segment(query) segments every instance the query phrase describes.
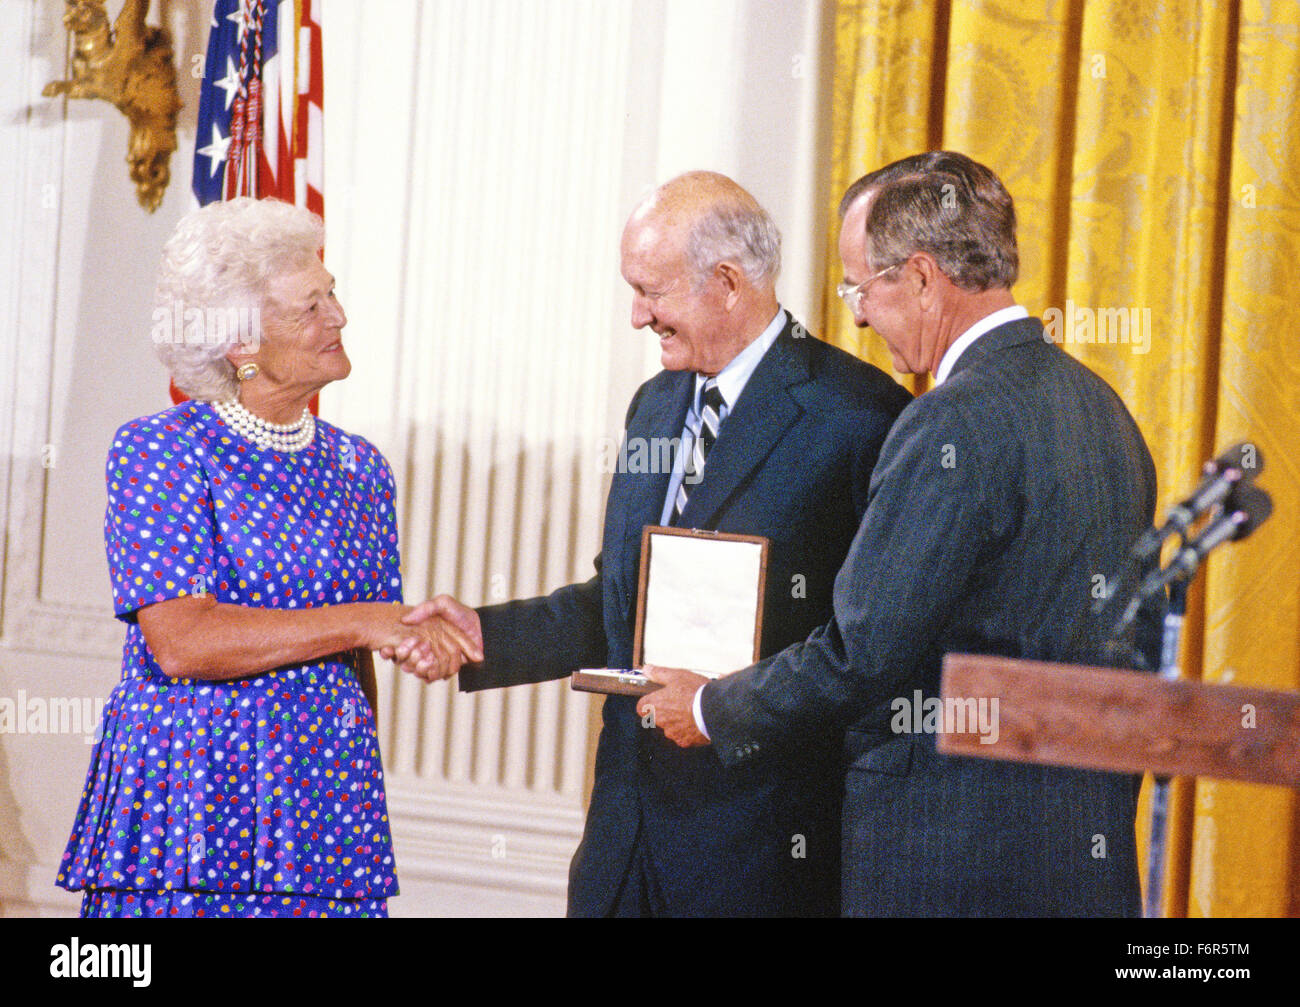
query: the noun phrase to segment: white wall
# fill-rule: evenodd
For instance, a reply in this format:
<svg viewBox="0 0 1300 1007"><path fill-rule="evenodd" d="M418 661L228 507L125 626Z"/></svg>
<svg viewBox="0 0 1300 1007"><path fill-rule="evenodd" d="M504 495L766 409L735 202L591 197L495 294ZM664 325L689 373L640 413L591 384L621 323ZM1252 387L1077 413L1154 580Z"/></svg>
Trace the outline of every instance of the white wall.
<svg viewBox="0 0 1300 1007"><path fill-rule="evenodd" d="M658 367L655 342L632 330L616 258L621 223L641 192L682 169L709 168L733 175L771 209L786 238L782 299L812 327L820 323L821 75L820 3L770 0L499 0L371 3L325 2L327 260L348 311L353 377L323 394L322 414L377 441L397 470L407 598L448 590L472 603L533 594L587 576L598 545L607 475L598 466L600 436L617 437L631 391ZM166 381L146 338L153 273L161 243L187 205L197 90L189 57L206 49L206 2L167 3L185 105L167 200L152 218L136 205L124 164L126 121L108 104L42 99L41 86L62 73L65 39L54 2L6 0L0 5L2 55L19 72L0 78L0 518L5 533L0 608L0 697L103 697L116 679L121 631L111 618L102 543L103 459L112 431L126 419L167 406ZM381 672L383 740L402 894L391 906L395 915L561 913L567 860L580 833L590 737L589 702L556 683L470 698ZM80 734L0 734L0 914L72 913L78 900L51 886L90 755Z"/></svg>
<svg viewBox="0 0 1300 1007"><path fill-rule="evenodd" d="M122 632L112 617L102 536L104 460L113 432L125 420L169 406L165 374L153 355L149 332L153 279L161 244L190 202L188 191L198 81L189 75L190 55L206 48L206 17L200 0L169 4L182 101L180 149L171 159L172 181L162 205L152 217L138 206L125 164L127 120L107 103L43 98L40 90L50 80L63 78L67 37L60 22L63 4L8 0L0 4L0 38L7 72L0 76L0 526L4 536L0 562L0 696L27 708L75 698L88 705L106 696L119 675ZM95 726L68 722L79 733L0 733L0 913L74 913L79 899L52 886L90 758L87 735Z"/></svg>

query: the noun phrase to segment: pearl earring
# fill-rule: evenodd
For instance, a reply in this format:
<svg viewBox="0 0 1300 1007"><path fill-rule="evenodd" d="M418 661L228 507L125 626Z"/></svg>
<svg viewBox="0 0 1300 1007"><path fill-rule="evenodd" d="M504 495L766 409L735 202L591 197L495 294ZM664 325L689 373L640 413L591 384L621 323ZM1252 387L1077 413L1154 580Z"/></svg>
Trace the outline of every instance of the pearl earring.
<svg viewBox="0 0 1300 1007"><path fill-rule="evenodd" d="M259 372L259 368L257 364L250 361L239 366L236 370L236 377L241 382L247 381L256 376Z"/></svg>

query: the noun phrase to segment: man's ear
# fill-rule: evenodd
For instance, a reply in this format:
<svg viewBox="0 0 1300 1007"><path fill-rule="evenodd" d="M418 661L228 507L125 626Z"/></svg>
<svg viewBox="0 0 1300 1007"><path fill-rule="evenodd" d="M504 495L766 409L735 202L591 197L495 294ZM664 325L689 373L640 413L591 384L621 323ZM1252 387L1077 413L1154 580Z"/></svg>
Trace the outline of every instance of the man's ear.
<svg viewBox="0 0 1300 1007"><path fill-rule="evenodd" d="M928 252L915 252L908 261L913 267L913 292L923 306L928 305L939 293L941 286L940 281L945 278L935 259Z"/></svg>
<svg viewBox="0 0 1300 1007"><path fill-rule="evenodd" d="M731 310L738 302L741 296L744 285L747 281L743 272L734 264L728 261L723 261L714 268L714 275L722 282L726 309Z"/></svg>

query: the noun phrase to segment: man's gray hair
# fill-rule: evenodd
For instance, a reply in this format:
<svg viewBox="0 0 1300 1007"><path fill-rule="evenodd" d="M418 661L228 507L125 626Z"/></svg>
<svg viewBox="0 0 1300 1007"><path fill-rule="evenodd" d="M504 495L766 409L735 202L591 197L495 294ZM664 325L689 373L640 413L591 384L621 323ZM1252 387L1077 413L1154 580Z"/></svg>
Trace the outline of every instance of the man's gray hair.
<svg viewBox="0 0 1300 1007"><path fill-rule="evenodd" d="M841 219L858 199L870 193L874 196L865 224L870 270L875 272L901 263L917 251L929 253L952 283L966 290L979 291L1011 287L1019 276L1014 205L1010 194L991 170L960 153L939 150L903 159L858 179L847 191L840 205Z"/></svg>
<svg viewBox="0 0 1300 1007"><path fill-rule="evenodd" d="M270 277L307 265L323 245L324 233L322 218L307 210L281 201L241 198L209 204L182 217L163 249L154 300L154 339L156 351L177 387L194 400L222 400L234 397L238 383L226 354L240 341L254 349L261 331L248 332L247 321L260 329L260 314ZM213 319L221 319L220 333L213 332ZM244 325L225 324L242 318Z"/></svg>
<svg viewBox="0 0 1300 1007"><path fill-rule="evenodd" d="M686 256L699 277L707 276L721 261L734 261L754 285L762 285L775 282L781 267L781 235L770 215L756 202L751 206L739 203L716 203L694 223L687 240Z"/></svg>
<svg viewBox="0 0 1300 1007"><path fill-rule="evenodd" d="M781 236L772 218L750 193L729 177L712 171L692 171L677 176L661 185L646 201L652 212L672 214L686 213L691 215L691 225L686 237L684 252L688 264L696 275L696 290L720 262L734 262L755 286L774 285L781 267Z"/></svg>

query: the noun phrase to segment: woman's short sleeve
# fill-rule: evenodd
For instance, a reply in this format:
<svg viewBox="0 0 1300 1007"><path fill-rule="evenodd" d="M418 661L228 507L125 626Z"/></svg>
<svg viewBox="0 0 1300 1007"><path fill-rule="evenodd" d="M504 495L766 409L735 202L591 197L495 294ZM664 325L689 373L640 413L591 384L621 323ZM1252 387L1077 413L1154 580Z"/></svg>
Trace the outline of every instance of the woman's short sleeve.
<svg viewBox="0 0 1300 1007"><path fill-rule="evenodd" d="M105 520L106 549L116 616L133 622L137 609L178 597L208 593L213 569L214 517L206 473L201 461L202 448L188 439L184 423L171 411L130 422L117 431L108 456L106 472L108 502Z"/></svg>

